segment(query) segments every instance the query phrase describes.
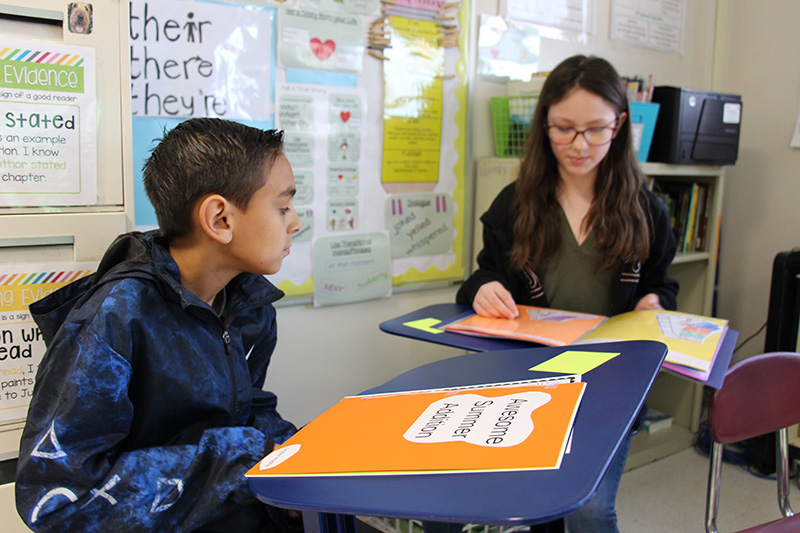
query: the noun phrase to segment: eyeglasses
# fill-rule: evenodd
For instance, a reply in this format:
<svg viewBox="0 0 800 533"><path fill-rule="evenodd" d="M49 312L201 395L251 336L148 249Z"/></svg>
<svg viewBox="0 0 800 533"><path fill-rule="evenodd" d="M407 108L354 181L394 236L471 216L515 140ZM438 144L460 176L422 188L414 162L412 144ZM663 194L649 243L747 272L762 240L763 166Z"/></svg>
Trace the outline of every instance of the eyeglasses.
<svg viewBox="0 0 800 533"><path fill-rule="evenodd" d="M549 125L545 126L549 137L552 142L556 144L572 144L578 135L582 135L587 144L594 146L601 146L607 144L612 140L617 129L617 124L619 117L616 117L613 122L601 127L589 128L582 130L578 130L572 127Z"/></svg>

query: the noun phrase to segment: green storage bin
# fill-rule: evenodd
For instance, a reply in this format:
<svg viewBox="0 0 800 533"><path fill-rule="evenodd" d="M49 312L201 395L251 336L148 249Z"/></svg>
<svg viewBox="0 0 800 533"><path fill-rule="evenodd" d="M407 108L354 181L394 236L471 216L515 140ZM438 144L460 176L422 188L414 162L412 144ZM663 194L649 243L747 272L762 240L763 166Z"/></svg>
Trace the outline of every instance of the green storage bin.
<svg viewBox="0 0 800 533"><path fill-rule="evenodd" d="M491 111L496 153L497 157L518 157L522 155L524 145L532 120L538 98L530 96L519 96L515 97L491 97Z"/></svg>

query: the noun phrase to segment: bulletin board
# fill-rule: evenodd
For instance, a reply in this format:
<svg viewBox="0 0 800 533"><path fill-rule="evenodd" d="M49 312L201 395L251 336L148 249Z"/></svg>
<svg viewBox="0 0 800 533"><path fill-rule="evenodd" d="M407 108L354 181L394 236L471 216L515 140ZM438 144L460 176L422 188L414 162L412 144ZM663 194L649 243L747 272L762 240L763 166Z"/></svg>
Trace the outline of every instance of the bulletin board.
<svg viewBox="0 0 800 533"><path fill-rule="evenodd" d="M189 117L207 116L231 119L264 129L284 129L284 151L293 168L298 192L294 204L303 224L279 273L269 278L291 298L313 297L316 304L325 305L388 296L396 286L423 285L463 279L466 171L468 3L437 0L252 0L248 3L177 0L132 0L130 14L131 86L134 174L135 224L140 230L158 226L143 189L140 169L162 133Z"/></svg>

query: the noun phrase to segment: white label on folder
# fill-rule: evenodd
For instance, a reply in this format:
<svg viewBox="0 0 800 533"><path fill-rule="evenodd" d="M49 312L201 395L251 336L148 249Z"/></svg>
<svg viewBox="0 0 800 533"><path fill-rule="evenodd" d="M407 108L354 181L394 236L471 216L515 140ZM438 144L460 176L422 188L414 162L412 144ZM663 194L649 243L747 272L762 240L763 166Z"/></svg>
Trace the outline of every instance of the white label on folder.
<svg viewBox="0 0 800 533"><path fill-rule="evenodd" d="M532 412L551 401L552 395L539 391L528 391L499 397L486 397L479 394L464 394L451 396L431 403L403 435L408 442L421 443L462 442L474 445L492 447L505 447L514 446L526 440L534 430Z"/></svg>
<svg viewBox="0 0 800 533"><path fill-rule="evenodd" d="M266 470L277 466L290 458L300 450L301 446L299 443L276 449L268 455L260 462L259 467L260 470Z"/></svg>
<svg viewBox="0 0 800 533"><path fill-rule="evenodd" d="M726 124L739 124L741 119L741 104L737 103L725 103L723 106L723 117L722 121Z"/></svg>

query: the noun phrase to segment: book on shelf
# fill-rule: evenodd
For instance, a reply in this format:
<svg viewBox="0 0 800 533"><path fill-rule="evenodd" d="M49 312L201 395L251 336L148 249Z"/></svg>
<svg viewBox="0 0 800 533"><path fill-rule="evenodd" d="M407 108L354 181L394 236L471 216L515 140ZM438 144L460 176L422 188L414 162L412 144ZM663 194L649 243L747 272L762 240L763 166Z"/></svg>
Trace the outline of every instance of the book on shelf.
<svg viewBox="0 0 800 533"><path fill-rule="evenodd" d="M728 328L728 320L672 311L656 310L633 311L609 317L540 307L518 305L519 315L514 319L491 318L472 314L448 324L442 328L448 331L473 335L507 338L557 346L626 340L653 340L666 344L669 350L663 367L702 381L707 380Z"/></svg>
<svg viewBox="0 0 800 533"><path fill-rule="evenodd" d="M673 422L673 417L668 414L648 406L648 408L645 418L642 424L642 428L651 434L670 428Z"/></svg>
<svg viewBox="0 0 800 533"><path fill-rule="evenodd" d="M261 477L416 474L555 469L560 467L577 410L586 386L579 376L572 375L557 379L532 380L449 388L346 397L305 426L246 473L247 477Z"/></svg>
<svg viewBox="0 0 800 533"><path fill-rule="evenodd" d="M654 179L650 181L653 192L662 199L669 215L671 224L678 243L678 253L706 252L709 218L713 205L713 190L711 184L699 182L669 181L662 181Z"/></svg>
<svg viewBox="0 0 800 533"><path fill-rule="evenodd" d="M698 218L695 243L695 251L702 252L706 251L707 242L708 224L709 217L712 209L712 202L711 185L707 184L701 184L700 193L700 204L702 207L698 215Z"/></svg>
<svg viewBox="0 0 800 533"><path fill-rule="evenodd" d="M697 205L699 186L694 182L689 190L689 205L687 211L683 241L680 250L684 253L694 251L694 240L695 222L697 214Z"/></svg>

